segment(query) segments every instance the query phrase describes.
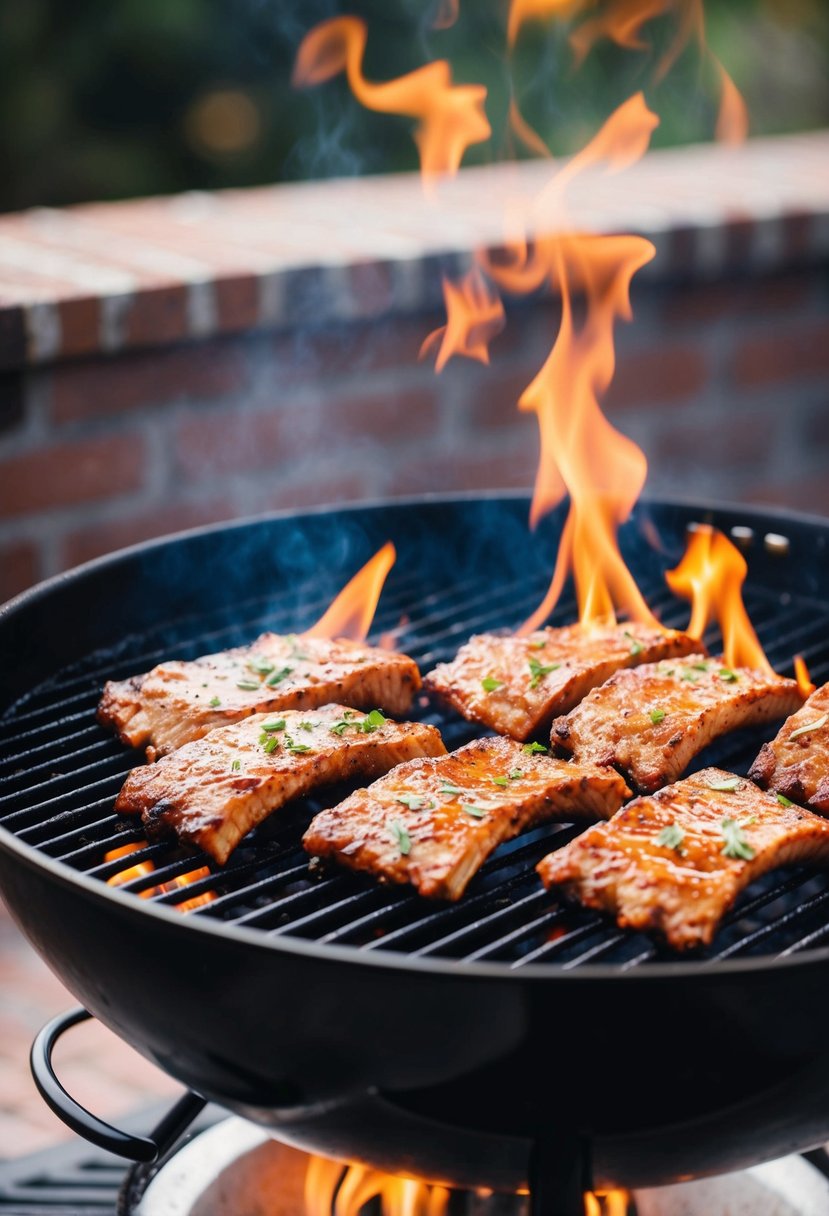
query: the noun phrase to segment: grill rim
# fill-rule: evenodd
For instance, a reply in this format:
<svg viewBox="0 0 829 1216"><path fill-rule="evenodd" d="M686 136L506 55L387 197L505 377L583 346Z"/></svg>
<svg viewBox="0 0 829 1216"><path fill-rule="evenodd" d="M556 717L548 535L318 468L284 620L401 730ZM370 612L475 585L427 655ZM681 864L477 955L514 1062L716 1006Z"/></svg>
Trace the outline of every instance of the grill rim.
<svg viewBox="0 0 829 1216"><path fill-rule="evenodd" d="M680 958L645 963L621 972L617 964L585 963L571 970L560 962L532 963L515 970L509 962L471 962L433 957L423 958L396 951L368 950L358 946L323 943L284 934L273 936L230 922L219 921L193 914L184 917L173 906L147 902L75 870L42 853L0 824L0 849L32 869L44 871L64 888L79 888L106 907L112 899L125 911L152 916L177 928L201 932L252 947L314 961L356 965L400 973L509 982L554 983L581 978L587 983L641 977L645 983L663 978L672 984L698 975L703 980L716 976L737 976L820 966L829 961L829 945L782 957L761 956L721 961ZM447 494L435 493L340 506L328 504L301 511L283 510L187 529L114 551L37 584L0 606L0 626L67 585L101 573L111 572L134 558L177 546L186 541L221 536L253 526L336 515L356 520L389 509L404 511L446 505L529 504L529 495L522 491L485 493L461 491ZM786 509L749 506L732 502L703 503L691 498L658 498L644 495L634 509L691 512L702 521L724 515L738 516L762 534L779 527L813 528L829 539L829 518ZM8 706L0 708L0 722L4 719Z"/></svg>

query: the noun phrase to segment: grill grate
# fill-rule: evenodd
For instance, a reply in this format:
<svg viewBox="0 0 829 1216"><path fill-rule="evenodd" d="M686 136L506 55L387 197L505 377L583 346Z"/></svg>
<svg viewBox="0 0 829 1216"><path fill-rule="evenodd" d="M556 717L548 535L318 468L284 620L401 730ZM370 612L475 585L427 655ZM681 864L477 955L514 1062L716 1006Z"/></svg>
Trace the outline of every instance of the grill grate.
<svg viewBox="0 0 829 1216"><path fill-rule="evenodd" d="M107 850L142 839L130 822L113 814L114 797L136 757L96 724L94 712L104 680L132 675L171 655L188 658L250 640L262 629L286 632L298 628L294 610L267 595L238 602L230 620L227 611L207 611L125 638L115 651L97 651L32 690L0 719L0 823L23 841L74 870L104 881L126 866L150 860L156 869L121 888L139 895L206 864L210 876L150 899L171 906L210 890L217 898L187 915L234 923L275 938L283 936L431 959L501 963L513 968L542 963L567 969L598 961L622 970L672 957L644 935L622 932L596 913L566 907L541 889L533 868L544 854L572 838L578 828L559 824L542 826L501 847L485 865L460 904L447 906L429 904L403 888L382 888L357 874L312 872L298 841L311 813L340 795L337 791L298 804L252 833L222 870L205 857L167 842L143 846L125 861L103 862ZM396 630L396 644L413 656L424 670L451 656L470 634L521 620L536 606L546 587L540 574L500 581L479 575L449 585L423 587L423 577L392 574L376 624L377 634ZM729 915L711 947L697 956L706 960L787 955L825 944L829 933L829 877L792 869L778 872L753 885ZM829 612L813 599L753 585L746 595L747 608L774 667L789 671L792 654L802 652L817 683L829 678ZM763 737L746 731L710 747L702 761L745 773ZM441 729L448 749L457 747L478 733L475 727L425 701L417 712ZM639 580L647 601L667 625L682 627L688 608L672 598L661 581ZM292 591L291 604L301 603L309 621L326 607L313 580ZM554 625L574 619L574 604L565 602L554 615ZM716 650L718 637L706 639Z"/></svg>

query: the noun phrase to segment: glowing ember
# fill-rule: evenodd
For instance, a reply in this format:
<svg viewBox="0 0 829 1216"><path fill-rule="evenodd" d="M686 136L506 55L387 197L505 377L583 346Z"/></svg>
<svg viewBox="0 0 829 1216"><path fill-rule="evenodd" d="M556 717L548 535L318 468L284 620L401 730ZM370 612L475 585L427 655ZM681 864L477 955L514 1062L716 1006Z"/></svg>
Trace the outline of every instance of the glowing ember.
<svg viewBox="0 0 829 1216"><path fill-rule="evenodd" d="M488 344L505 326L504 310L500 298L487 283L479 269L475 267L456 285L444 277L443 290L448 322L427 336L420 349L421 359L439 344L435 368L438 374L453 355L463 356L485 364L489 363Z"/></svg>
<svg viewBox="0 0 829 1216"><path fill-rule="evenodd" d="M293 83L298 86L317 85L344 71L355 97L368 109L385 113L405 115L419 120L414 136L419 152L424 179L428 181L438 176L456 172L467 148L489 138L491 129L484 111L486 89L479 85L453 85L451 70L447 61L437 60L396 79L379 84L369 82L362 73L362 65L367 39L367 25L357 17L344 16L321 23L308 33L301 44L295 61Z"/></svg>
<svg viewBox="0 0 829 1216"><path fill-rule="evenodd" d="M379 1200L382 1216L446 1216L451 1196L450 1190L442 1185L386 1174L361 1164L347 1165L321 1157L310 1156L305 1181L305 1216L357 1216L369 1202ZM626 1216L630 1199L628 1192L619 1190L585 1194L585 1216ZM482 1189L475 1193L484 1200L493 1192Z"/></svg>
<svg viewBox="0 0 829 1216"><path fill-rule="evenodd" d="M306 631L306 636L321 638L349 638L362 641L367 637L386 578L396 559L396 551L392 542L387 542L358 572L346 585L317 623Z"/></svg>
<svg viewBox="0 0 829 1216"><path fill-rule="evenodd" d="M809 696L816 690L816 686L811 680L809 671L805 661L802 655L799 654L794 656L794 671L798 686L804 699Z"/></svg>
<svg viewBox="0 0 829 1216"><path fill-rule="evenodd" d="M717 618L722 634L725 660L731 666L743 665L768 672L772 669L748 617L742 598L742 588L747 572L747 564L739 551L723 533L708 525L699 525L691 533L685 555L675 570L666 573L666 581L674 593L692 602L692 616L686 632L700 639L711 619Z"/></svg>
<svg viewBox="0 0 829 1216"><path fill-rule="evenodd" d="M200 867L162 884L144 889L139 894L141 898L150 898L184 888L203 878L210 877L211 872L208 867ZM117 887L154 872L156 868L151 860L144 860L117 872L106 880L108 885ZM104 862L115 861L148 847L148 841L140 841L124 845L109 851L104 856ZM207 891L174 905L177 911L187 912L212 902L216 897L215 892Z"/></svg>

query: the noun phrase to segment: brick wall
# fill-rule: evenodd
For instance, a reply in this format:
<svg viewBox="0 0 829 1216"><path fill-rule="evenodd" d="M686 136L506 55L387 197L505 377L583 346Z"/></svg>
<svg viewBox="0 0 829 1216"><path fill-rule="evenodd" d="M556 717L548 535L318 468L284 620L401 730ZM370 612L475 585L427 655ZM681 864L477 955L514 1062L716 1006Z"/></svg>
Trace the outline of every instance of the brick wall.
<svg viewBox="0 0 829 1216"><path fill-rule="evenodd" d="M232 291L224 281L212 331L182 342L181 308L155 318L144 347L127 325L117 343L102 319L116 307L105 294L82 303L79 280L65 298L39 282L36 303L19 283L15 301L0 292L0 333L25 335L22 348L7 342L0 384L0 601L39 579L115 548L181 528L265 511L434 491L531 487L537 458L536 421L514 408L518 395L540 366L555 334L559 310L551 299L510 307L507 330L493 343L491 367L454 360L440 376L416 357L423 336L440 323L437 247L443 241L441 259L461 263L470 254L457 233L438 239L432 224L412 264L415 222L410 220L405 257L389 266L342 258L335 270L284 270L304 292L295 325L289 309L274 326L248 306L273 291L273 267L231 307ZM606 403L609 417L648 454L650 493L782 505L829 515L827 373L829 362L826 256L829 180L808 174L812 212L788 198L784 215L770 215L768 190L755 220L748 219L744 174L740 223L727 210L720 223L673 214L651 226L661 255L634 286L635 322L618 326L618 369ZM389 189L400 214L400 180L373 184L373 199ZM52 309L50 348L38 336L46 306ZM64 254L63 274L82 276L89 268ZM121 305L153 315L141 293ZM0 219L0 274L10 236ZM333 185L320 185L320 204L331 208ZM19 240L28 240L24 217L12 217ZM346 266L349 292L332 290ZM409 282L407 302L388 285ZM604 228L624 218L611 207ZM177 286L190 300L193 285ZM235 267L230 283L245 278Z"/></svg>

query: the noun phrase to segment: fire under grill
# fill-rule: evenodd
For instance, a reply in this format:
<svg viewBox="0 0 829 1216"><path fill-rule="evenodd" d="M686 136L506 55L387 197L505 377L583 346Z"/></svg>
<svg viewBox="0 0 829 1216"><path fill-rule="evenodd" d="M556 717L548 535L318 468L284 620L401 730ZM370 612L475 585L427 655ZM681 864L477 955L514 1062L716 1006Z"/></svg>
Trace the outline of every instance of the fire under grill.
<svg viewBox="0 0 829 1216"><path fill-rule="evenodd" d="M163 905L178 905L209 892L213 898L185 915L241 926L274 939L284 936L424 959L498 963L514 969L544 964L568 970L599 961L621 971L674 958L644 935L621 931L601 915L567 906L541 887L533 868L546 853L573 838L579 828L560 824L545 825L499 848L457 905L432 904L401 887L384 887L354 874L312 869L299 841L311 813L340 796L335 789L281 812L247 838L223 869L204 856L166 841L142 846L126 858L105 862L108 851L142 840L140 825L113 813L113 801L130 768L141 760L96 723L95 710L104 682L142 672L167 657L189 658L246 642L265 629L286 633L300 629L328 606L316 575L294 582L282 601L272 591L239 599L233 606L188 613L129 634L112 650L95 649L17 699L0 720L0 824L23 842L74 871L105 882L128 867L151 861L152 871L131 879L121 889ZM494 564L429 581L421 568L393 570L382 597L371 640L393 630L395 646L413 656L423 671L452 656L470 634L519 624L537 606L546 589L547 575L537 562L519 574L511 561L503 572ZM703 960L789 956L826 943L829 936L829 876L800 869L779 870L751 887L728 917L711 947L694 955ZM779 672L790 674L792 655L802 653L817 684L829 680L829 605L799 591L782 541L777 559L768 557L775 541L767 541L764 561L778 561L780 577L746 584L745 603L769 659ZM661 577L661 560L649 571L635 573L649 605L667 626L683 627L689 608L670 594ZM703 761L745 774L768 730L738 734L708 748ZM481 731L423 698L415 712L440 728L448 749L459 746ZM560 603L550 623L562 624L576 619L573 601ZM151 893L204 866L210 874L183 886ZM705 639L714 652L720 639L713 633Z"/></svg>

